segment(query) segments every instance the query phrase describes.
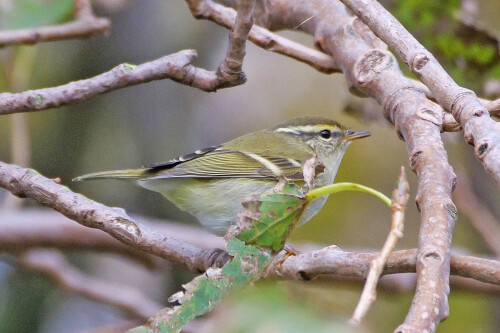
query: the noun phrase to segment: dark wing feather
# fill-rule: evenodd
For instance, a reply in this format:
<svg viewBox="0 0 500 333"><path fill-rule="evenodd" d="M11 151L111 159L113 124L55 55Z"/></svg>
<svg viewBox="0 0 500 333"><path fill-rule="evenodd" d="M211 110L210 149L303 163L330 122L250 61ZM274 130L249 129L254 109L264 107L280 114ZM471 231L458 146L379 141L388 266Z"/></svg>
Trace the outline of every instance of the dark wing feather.
<svg viewBox="0 0 500 333"><path fill-rule="evenodd" d="M303 161L294 160L286 158L272 157L262 156L262 159L252 157L252 154L228 149L216 148L202 155L192 156L192 154L164 163L152 166L151 175L148 179L183 178L235 178L239 177L267 179L275 179L281 176L291 179L303 179L302 170Z"/></svg>
<svg viewBox="0 0 500 333"><path fill-rule="evenodd" d="M187 161L192 160L213 151L221 147L220 146L213 146L195 151L194 153L187 154L174 159L170 160L166 162L157 163L149 165L146 168L153 172L167 169L171 169L177 165Z"/></svg>

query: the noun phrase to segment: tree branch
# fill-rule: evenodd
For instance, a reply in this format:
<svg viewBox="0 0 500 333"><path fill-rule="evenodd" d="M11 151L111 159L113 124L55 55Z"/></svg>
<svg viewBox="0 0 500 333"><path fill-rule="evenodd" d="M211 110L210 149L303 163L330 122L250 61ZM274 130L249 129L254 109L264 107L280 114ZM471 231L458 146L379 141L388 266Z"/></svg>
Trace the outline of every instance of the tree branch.
<svg viewBox="0 0 500 333"><path fill-rule="evenodd" d="M266 50L287 56L311 66L321 72L326 73L330 73L339 72L340 70L333 60L331 56L324 53L307 47L271 32L265 28L254 25L251 29L248 36L249 40L258 46ZM232 29L236 18L236 12L235 10L216 3L210 0L186 0L187 3L194 17L198 19L206 19L211 21L228 29Z"/></svg>
<svg viewBox="0 0 500 333"><path fill-rule="evenodd" d="M0 186L8 190L15 195L21 197L30 197L45 205L54 209L69 218L84 226L104 231L116 239L139 250L176 262L184 264L188 269L195 271L204 271L213 265L220 266L228 260L227 254L221 256L221 251L217 251L202 249L178 240L173 237L159 234L130 218L123 209L106 207L83 196L70 191L67 187L57 184L52 180L39 175L36 171L0 162Z"/></svg>
<svg viewBox="0 0 500 333"><path fill-rule="evenodd" d="M408 65L410 69L423 83L427 85L440 105L454 116L464 129L465 141L474 146L475 154L491 177L500 185L500 134L500 124L491 119L487 110L481 104L473 91L460 87L445 71L434 56L424 47L388 12L376 0L341 0L380 38Z"/></svg>
<svg viewBox="0 0 500 333"><path fill-rule="evenodd" d="M0 115L13 113L37 111L64 106L70 104L80 103L91 99L99 95L130 86L168 78L180 83L202 89L212 86L214 82L218 80L213 72L189 65L198 57L195 50L184 50L140 65L122 64L109 71L89 79L72 82L61 86L27 91L15 94L9 93L0 94Z"/></svg>
<svg viewBox="0 0 500 333"><path fill-rule="evenodd" d="M253 15L255 3L255 0L236 0L236 6L237 14L229 36L229 43L226 57L217 70L216 75L222 80L214 86L214 91L219 87L232 86L242 84L246 81L246 77L242 70L243 60L246 53L246 41L253 24Z"/></svg>
<svg viewBox="0 0 500 333"><path fill-rule="evenodd" d="M236 13L232 19L231 24L231 31L229 37L229 42L226 57L216 71L206 73L210 78L210 80L205 80L204 84L198 88L208 92L212 92L218 89L240 85L246 82L246 78L242 70L243 59L245 55L246 40L253 24L253 15L255 0L236 0ZM198 0L188 2L188 6L195 8L204 5Z"/></svg>
<svg viewBox="0 0 500 333"><path fill-rule="evenodd" d="M266 277L280 277L292 280L307 281L318 278L344 277L365 279L368 275L371 262L377 257L379 253L367 253L343 251L334 245L321 249L288 257L281 265L277 266L286 254L283 250L274 260L266 273ZM472 278L481 282L500 285L500 261L461 255L453 255L451 260L452 274L462 277ZM417 262L417 249L394 251L389 257L381 275L404 273L415 273Z"/></svg>
<svg viewBox="0 0 500 333"><path fill-rule="evenodd" d="M93 13L90 4L90 0L74 0L75 20L64 24L9 31L0 31L0 47L2 47L19 44L34 44L42 42L61 40L86 38L109 31L110 23L109 19L96 17Z"/></svg>
<svg viewBox="0 0 500 333"><path fill-rule="evenodd" d="M0 252L16 254L38 247L55 248L63 250L79 250L109 251L132 258L137 257L140 263L151 262L149 257L142 258L141 253L137 251L135 247L128 246L118 241L104 232L79 225L54 211L37 209L31 210L24 209L20 211L0 213ZM280 253L267 273L267 277L282 276L288 279L299 280L306 280L329 277L365 278L367 273L367 266L377 253L344 252L335 247L328 247L320 250L313 250L309 252L288 258L276 272L276 265L281 259L284 253ZM148 228L178 238L185 242L205 248L224 247L223 239L210 234L198 228L166 221L142 217L141 221L145 222ZM452 256L452 274L470 277L486 283L500 284L498 262L486 259L479 259L478 263L473 256ZM389 263L385 266L384 274L390 274L415 272L415 249L396 252L389 257ZM181 246L177 251L183 251Z"/></svg>
<svg viewBox="0 0 500 333"><path fill-rule="evenodd" d="M155 267L157 263L156 257L136 250L136 248L124 244L101 230L89 228L79 224L52 210L34 209L25 209L16 211L0 211L0 252L17 254L33 248L54 248L64 250L74 250L112 252L129 258L149 268ZM171 236L193 245L207 249L225 247L223 239L213 235L197 227L180 224L169 221L151 219L140 216L139 220L146 225L148 229L157 231Z"/></svg>

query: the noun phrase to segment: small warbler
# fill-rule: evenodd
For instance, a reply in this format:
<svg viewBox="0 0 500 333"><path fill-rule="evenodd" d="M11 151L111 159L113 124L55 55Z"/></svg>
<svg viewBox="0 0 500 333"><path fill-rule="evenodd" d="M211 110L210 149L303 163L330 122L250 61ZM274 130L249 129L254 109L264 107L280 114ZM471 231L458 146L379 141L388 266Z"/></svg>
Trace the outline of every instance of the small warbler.
<svg viewBox="0 0 500 333"><path fill-rule="evenodd" d="M222 236L237 219L237 214L245 211L241 203L244 198L267 191L272 188L283 178L302 187L318 187L332 184L345 151L352 141L369 136L369 131L352 131L334 121L319 117L298 117L282 123L274 127L244 135L221 145L198 150L194 152L166 162L154 164L141 168L92 173L75 178L74 181L109 178L115 178L132 181L142 187L160 193L181 209L193 215L211 232ZM299 224L306 222L320 210L328 197L322 197L310 203L301 217ZM313 179L308 181L306 166L308 161L313 163Z"/></svg>

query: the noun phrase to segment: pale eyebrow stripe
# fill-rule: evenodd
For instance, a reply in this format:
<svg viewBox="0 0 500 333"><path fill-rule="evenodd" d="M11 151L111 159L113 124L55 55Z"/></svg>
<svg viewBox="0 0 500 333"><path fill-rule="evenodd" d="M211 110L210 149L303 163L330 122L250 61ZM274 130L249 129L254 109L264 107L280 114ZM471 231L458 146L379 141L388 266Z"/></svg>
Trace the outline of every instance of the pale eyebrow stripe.
<svg viewBox="0 0 500 333"><path fill-rule="evenodd" d="M300 126L284 127L276 129L275 132L281 132L297 134L297 135L301 133L313 133L323 129L322 126L314 125L303 125L305 126ZM325 127L329 127L332 132L337 131L339 127L328 125Z"/></svg>
<svg viewBox="0 0 500 333"><path fill-rule="evenodd" d="M282 175L283 172L282 172L281 168L269 160L261 156L251 153L243 151L242 152L242 153L255 160L261 163L275 175L278 176Z"/></svg>
<svg viewBox="0 0 500 333"><path fill-rule="evenodd" d="M290 133L298 135L301 133L293 128L279 128L274 131L276 132L281 132Z"/></svg>
<svg viewBox="0 0 500 333"><path fill-rule="evenodd" d="M277 132L281 132L290 133L299 134L302 132L312 132L316 130L317 130L317 126L310 125L307 125L303 126L296 126L279 128L274 131Z"/></svg>

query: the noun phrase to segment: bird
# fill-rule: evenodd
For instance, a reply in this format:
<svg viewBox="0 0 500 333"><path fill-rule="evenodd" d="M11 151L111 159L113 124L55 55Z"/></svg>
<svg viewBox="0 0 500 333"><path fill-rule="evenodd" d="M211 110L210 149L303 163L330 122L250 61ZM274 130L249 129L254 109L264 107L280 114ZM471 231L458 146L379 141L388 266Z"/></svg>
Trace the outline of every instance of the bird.
<svg viewBox="0 0 500 333"><path fill-rule="evenodd" d="M83 175L72 179L76 181L103 179L119 179L135 183L143 188L160 193L180 209L194 215L204 227L213 234L223 236L232 224L236 223L238 214L244 211L242 201L252 195L259 194L272 189L282 179L306 189L328 185L333 183L343 156L352 141L370 136L370 131L352 131L336 121L321 117L304 116L291 119L270 128L250 133L219 145L197 150L194 152L165 162L153 164L140 168L99 172ZM327 199L327 195L310 203L300 218L299 225L305 223L320 211ZM314 178L312 182L307 180L306 165L307 161L314 161Z"/></svg>

